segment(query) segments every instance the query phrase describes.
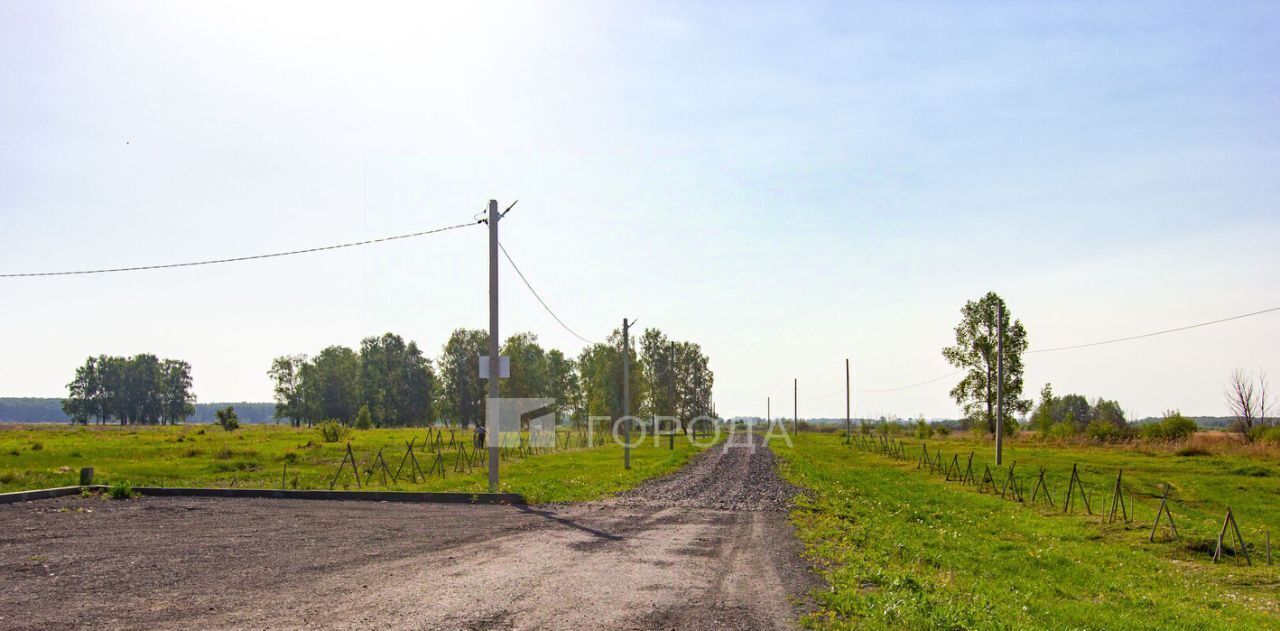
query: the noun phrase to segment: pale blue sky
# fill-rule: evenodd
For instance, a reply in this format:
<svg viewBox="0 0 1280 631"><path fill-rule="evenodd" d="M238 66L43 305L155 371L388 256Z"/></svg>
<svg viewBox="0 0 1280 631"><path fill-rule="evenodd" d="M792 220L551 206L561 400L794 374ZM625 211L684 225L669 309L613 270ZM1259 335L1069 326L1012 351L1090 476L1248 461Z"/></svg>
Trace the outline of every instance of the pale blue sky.
<svg viewBox="0 0 1280 631"><path fill-rule="evenodd" d="M305 3L18 2L0 1L0 272L73 269L242 255L414 231L467 220L491 198L522 201L503 226L507 248L559 315L582 334L601 339L626 316L702 344L711 356L722 414L763 414L765 395L789 414L792 376L800 378L802 416L842 416L843 358L853 359L855 385L873 388L918 382L950 371L940 355L964 301L997 290L1028 328L1033 349L1124 336L1280 305L1280 72L1280 3L877 3L536 3L378 6ZM266 400L269 359L392 330L436 352L454 327L487 325L485 232L473 228L365 249L207 268L100 276L0 281L0 395L59 395L87 354L152 352L191 361L200 400ZM1058 391L1116 398L1136 416L1172 409L1223 415L1222 386L1235 366L1280 374L1280 313L1191 332L1113 346L1027 357L1028 397L1050 380ZM855 414L955 416L949 380L906 391L855 395ZM544 343L574 353L580 348L506 272L502 334L533 329Z"/></svg>

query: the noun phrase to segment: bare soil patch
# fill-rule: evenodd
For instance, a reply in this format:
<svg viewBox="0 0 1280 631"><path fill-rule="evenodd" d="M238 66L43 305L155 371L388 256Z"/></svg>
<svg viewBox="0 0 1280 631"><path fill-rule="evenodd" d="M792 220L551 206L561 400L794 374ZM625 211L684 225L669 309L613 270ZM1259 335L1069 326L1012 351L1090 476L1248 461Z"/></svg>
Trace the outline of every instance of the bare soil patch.
<svg viewBox="0 0 1280 631"><path fill-rule="evenodd" d="M783 509L792 491L773 472L772 453L758 445L709 449L682 471L605 502L548 507L476 506L249 499L146 498L124 502L69 497L0 507L0 629L193 629L767 629L788 627L817 580L802 561Z"/></svg>

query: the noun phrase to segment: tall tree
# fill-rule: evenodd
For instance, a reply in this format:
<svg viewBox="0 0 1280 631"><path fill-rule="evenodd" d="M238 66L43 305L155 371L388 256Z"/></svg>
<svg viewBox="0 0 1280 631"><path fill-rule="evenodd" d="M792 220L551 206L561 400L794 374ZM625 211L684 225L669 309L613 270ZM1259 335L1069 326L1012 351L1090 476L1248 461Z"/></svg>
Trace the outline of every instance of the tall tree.
<svg viewBox="0 0 1280 631"><path fill-rule="evenodd" d="M585 399L586 414L593 416L607 416L615 420L623 416L623 388L622 339L620 329L615 329L606 343L591 344L582 350L578 360L579 372ZM639 364L635 345L631 344L629 350L630 372L630 410L633 416L642 415L642 407L646 394L646 382Z"/></svg>
<svg viewBox="0 0 1280 631"><path fill-rule="evenodd" d="M274 359L268 373L273 382L273 397L276 403L274 418L279 419L289 419L294 427L300 426L304 421L302 395L302 368L307 362L307 355L286 355Z"/></svg>
<svg viewBox="0 0 1280 631"><path fill-rule="evenodd" d="M546 390L544 395L555 400L558 418L568 416L573 418L575 422L583 420L576 415L580 390L576 362L565 356L559 349L552 349L546 352Z"/></svg>
<svg viewBox="0 0 1280 631"><path fill-rule="evenodd" d="M676 345L675 352L678 380L676 404L680 419L692 419L699 416L710 416L714 381L714 375L709 366L709 359L702 351L700 345L690 342L681 342Z"/></svg>
<svg viewBox="0 0 1280 631"><path fill-rule="evenodd" d="M122 424L126 423L125 413L127 406L127 379L128 359L121 357L100 355L97 362L100 385L100 407L105 421L117 420Z"/></svg>
<svg viewBox="0 0 1280 631"><path fill-rule="evenodd" d="M967 302L961 311L962 319L955 329L956 345L942 350L943 355L952 365L967 371L966 376L951 390L951 396L964 411L967 425L977 424L988 431L995 431L997 387L997 347L998 327L1002 324L1005 332L1003 347L1003 408L1005 425L1013 427L1013 414L1028 412L1032 401L1022 399L1023 379L1022 355L1027 347L1027 338L1025 329L1020 321L1012 320L1008 307L1003 309L1003 323L998 318L999 308L1004 305L1004 300L992 291L978 300Z"/></svg>
<svg viewBox="0 0 1280 631"><path fill-rule="evenodd" d="M1118 401L1112 400L1107 400L1100 397L1096 399L1090 412L1091 418L1093 420L1106 422L1117 429L1123 432L1128 430L1128 424L1123 410Z"/></svg>
<svg viewBox="0 0 1280 631"><path fill-rule="evenodd" d="M488 335L484 330L459 328L454 331L444 346L439 361L440 393L439 410L442 417L451 423L458 423L465 427L483 423L485 411L485 382L480 378L478 364L480 356L487 355Z"/></svg>
<svg viewBox="0 0 1280 631"><path fill-rule="evenodd" d="M362 341L360 356L360 377L361 403L369 406L376 426L404 426L430 422L435 379L432 367L414 342L407 343L398 335L387 333L379 337L369 337Z"/></svg>
<svg viewBox="0 0 1280 631"><path fill-rule="evenodd" d="M639 344L641 351L641 368L644 379L649 385L641 413L647 416L679 416L676 393L679 377L676 358L676 344L657 328L647 328L640 337Z"/></svg>
<svg viewBox="0 0 1280 631"><path fill-rule="evenodd" d="M128 384L127 405L127 416L130 424L158 423L162 412L161 396L162 378L159 358L152 354L139 354L129 359L126 380Z"/></svg>
<svg viewBox="0 0 1280 631"><path fill-rule="evenodd" d="M437 377L431 360L425 357L415 342L410 342L406 350L408 358L405 368L406 372L405 379L408 394L406 411L403 420L405 424L418 426L429 425L434 423L438 384Z"/></svg>
<svg viewBox="0 0 1280 631"><path fill-rule="evenodd" d="M192 391L192 385L191 368L189 363L181 360L164 359L160 366L163 383L161 390L161 418L164 423L171 424L177 424L193 415L195 411L196 397Z"/></svg>
<svg viewBox="0 0 1280 631"><path fill-rule="evenodd" d="M1251 439L1255 428L1268 426L1267 416L1272 406L1271 395L1268 391L1268 381L1265 373L1260 373L1257 378L1241 369L1237 369L1232 373L1224 395L1230 412L1234 419L1232 426L1247 439Z"/></svg>
<svg viewBox="0 0 1280 631"><path fill-rule="evenodd" d="M316 416L318 420L336 420L345 425L352 424L359 409L361 392L360 387L361 365L360 358L352 349L342 346L330 346L318 353L311 362L313 369L307 372L308 377L313 377L315 382L312 392L315 400Z"/></svg>
<svg viewBox="0 0 1280 631"><path fill-rule="evenodd" d="M87 424L91 418L100 423L105 419L103 408L104 402L103 397L101 379L98 368L98 358L89 357L84 365L77 369L73 381L67 385L69 397L62 402L62 409L70 417L72 424Z"/></svg>
<svg viewBox="0 0 1280 631"><path fill-rule="evenodd" d="M535 334L524 332L509 337L502 346L501 355L509 357L510 367L510 377L500 382L500 396L510 398L525 398L540 397L548 395L546 356L543 348L539 344Z"/></svg>

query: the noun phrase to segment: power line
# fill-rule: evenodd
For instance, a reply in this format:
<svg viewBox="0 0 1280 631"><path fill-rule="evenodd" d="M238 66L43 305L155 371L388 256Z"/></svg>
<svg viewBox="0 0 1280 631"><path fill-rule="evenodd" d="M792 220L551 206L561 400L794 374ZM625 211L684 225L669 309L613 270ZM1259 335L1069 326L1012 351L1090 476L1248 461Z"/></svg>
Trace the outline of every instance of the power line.
<svg viewBox="0 0 1280 631"><path fill-rule="evenodd" d="M1170 333L1183 331L1225 322L1246 318L1271 312L1280 311L1280 307L1274 307L1253 312L1185 326L1143 334L1107 340L1088 343L1024 351L1028 354L1052 352L1090 347L1151 337Z"/></svg>
<svg viewBox="0 0 1280 631"><path fill-rule="evenodd" d="M511 257L503 245L499 242L499 247L504 256L508 261L524 284L553 319L568 332L584 342L590 344L597 343L580 335L568 326L555 314L532 286Z"/></svg>
<svg viewBox="0 0 1280 631"><path fill-rule="evenodd" d="M1280 311L1280 306L1257 311L1184 326L1137 335L1087 343L1042 349L1026 350L1026 354L1044 353L1085 348L1152 337L1165 334L1183 331L1241 319L1273 312ZM925 381L909 385L892 388L876 389L853 389L858 392L889 392L908 389L930 384L964 372L962 369Z"/></svg>
<svg viewBox="0 0 1280 631"><path fill-rule="evenodd" d="M964 372L962 369L924 381L912 384L897 387L870 389L855 388L854 391L859 392L870 392L875 393L896 391L909 389L927 385Z"/></svg>
<svg viewBox="0 0 1280 631"><path fill-rule="evenodd" d="M123 272L129 272L199 266L273 258L355 247L423 236L476 225L469 222L434 229L406 234L304 249L221 259L127 267L69 271L16 273L0 274L0 278L40 277L101 274Z"/></svg>

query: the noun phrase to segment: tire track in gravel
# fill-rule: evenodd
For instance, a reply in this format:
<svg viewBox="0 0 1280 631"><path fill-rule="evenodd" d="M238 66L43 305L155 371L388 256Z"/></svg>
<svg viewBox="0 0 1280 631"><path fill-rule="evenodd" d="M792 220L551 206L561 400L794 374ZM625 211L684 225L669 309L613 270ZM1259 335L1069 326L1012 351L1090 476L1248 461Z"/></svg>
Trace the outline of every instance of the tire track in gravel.
<svg viewBox="0 0 1280 631"><path fill-rule="evenodd" d="M150 498L128 503L99 503L93 515L57 511L87 501L77 498L0 507L0 532L30 533L36 527L65 535L56 542L32 536L0 536L0 578L13 588L0 595L0 628L191 629L785 629L802 610L803 595L819 583L804 563L784 512L795 491L776 475L773 456L758 435L741 434L696 456L685 468L605 502L539 507L369 504L298 501ZM9 561L30 556L50 559L47 570L76 576L74 591ZM226 538L251 523L254 535Z"/></svg>

